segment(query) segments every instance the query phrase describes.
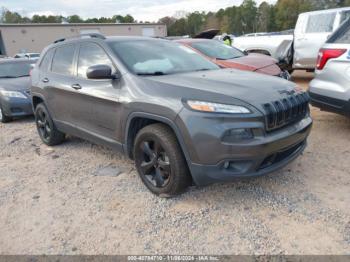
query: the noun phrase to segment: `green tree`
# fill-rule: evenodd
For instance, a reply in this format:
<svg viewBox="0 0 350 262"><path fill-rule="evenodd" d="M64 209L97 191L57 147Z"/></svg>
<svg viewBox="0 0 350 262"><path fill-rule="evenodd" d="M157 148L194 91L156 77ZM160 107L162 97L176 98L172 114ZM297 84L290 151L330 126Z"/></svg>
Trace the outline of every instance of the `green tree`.
<svg viewBox="0 0 350 262"><path fill-rule="evenodd" d="M68 16L67 19L68 22L71 23L82 23L85 21L81 18L79 17L81 16L75 15L71 15L73 16Z"/></svg>
<svg viewBox="0 0 350 262"><path fill-rule="evenodd" d="M19 13L15 12L12 12L4 8L2 16L3 23L21 23L23 22L23 18L22 17Z"/></svg>
<svg viewBox="0 0 350 262"><path fill-rule="evenodd" d="M243 33L247 33L254 32L256 31L257 23L257 11L256 2L252 0L244 0L241 6L240 5L241 21L243 29Z"/></svg>
<svg viewBox="0 0 350 262"><path fill-rule="evenodd" d="M256 27L257 32L268 32L274 30L274 18L273 14L274 12L273 5L271 5L266 2L262 2L259 7L257 13L257 29Z"/></svg>
<svg viewBox="0 0 350 262"><path fill-rule="evenodd" d="M205 14L197 11L196 12L190 13L187 17L187 34L192 35L198 34L203 28L205 21Z"/></svg>
<svg viewBox="0 0 350 262"><path fill-rule="evenodd" d="M314 10L312 2L309 0L279 0L276 4L276 24L278 29L281 30L285 30L294 28L297 20L300 13L309 11Z"/></svg>

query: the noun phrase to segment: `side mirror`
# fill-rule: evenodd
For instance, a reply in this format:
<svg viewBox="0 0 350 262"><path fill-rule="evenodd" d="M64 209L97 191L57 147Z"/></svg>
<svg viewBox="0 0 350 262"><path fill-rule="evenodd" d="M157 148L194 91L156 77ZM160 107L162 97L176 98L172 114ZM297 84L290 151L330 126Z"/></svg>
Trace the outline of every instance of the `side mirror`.
<svg viewBox="0 0 350 262"><path fill-rule="evenodd" d="M88 79L116 79L118 78L118 74L112 74L112 68L108 65L93 65L88 68L86 74Z"/></svg>

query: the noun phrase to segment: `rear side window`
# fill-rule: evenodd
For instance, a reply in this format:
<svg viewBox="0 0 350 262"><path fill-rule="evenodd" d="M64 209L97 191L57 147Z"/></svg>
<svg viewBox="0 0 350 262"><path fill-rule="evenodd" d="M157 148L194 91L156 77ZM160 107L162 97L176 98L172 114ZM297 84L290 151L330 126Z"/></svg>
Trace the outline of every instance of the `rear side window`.
<svg viewBox="0 0 350 262"><path fill-rule="evenodd" d="M48 51L47 51L45 55L40 64L40 69L45 70L43 71L48 71L49 69L49 67L51 63L53 53L53 49L52 49Z"/></svg>
<svg viewBox="0 0 350 262"><path fill-rule="evenodd" d="M341 19L340 24L347 20L349 17L350 19L350 9L349 11L345 11L341 12Z"/></svg>
<svg viewBox="0 0 350 262"><path fill-rule="evenodd" d="M306 29L306 33L319 33L332 32L333 30L334 23L336 16L336 12L331 12L333 13L327 13L311 15L309 17Z"/></svg>
<svg viewBox="0 0 350 262"><path fill-rule="evenodd" d="M335 33L328 39L327 43L346 44L350 44L350 19L347 20L347 21L342 24L340 28L339 27Z"/></svg>
<svg viewBox="0 0 350 262"><path fill-rule="evenodd" d="M52 67L51 68L52 72L65 75L72 75L73 73L73 62L75 49L75 45L64 45L66 46L59 47L56 49L52 63Z"/></svg>
<svg viewBox="0 0 350 262"><path fill-rule="evenodd" d="M333 43L346 44L350 44L350 28L348 28L345 32L336 39Z"/></svg>
<svg viewBox="0 0 350 262"><path fill-rule="evenodd" d="M82 43L80 49L78 63L78 76L83 78L87 78L86 76L86 72L89 67L95 65L109 65L112 69L112 73L114 69L113 65L111 61L103 49L98 45L94 43Z"/></svg>

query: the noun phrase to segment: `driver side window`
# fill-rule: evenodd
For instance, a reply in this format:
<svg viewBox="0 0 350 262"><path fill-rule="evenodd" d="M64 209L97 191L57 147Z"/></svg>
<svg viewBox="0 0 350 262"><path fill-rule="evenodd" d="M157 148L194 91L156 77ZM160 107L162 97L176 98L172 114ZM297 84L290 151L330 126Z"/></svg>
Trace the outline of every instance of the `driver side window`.
<svg viewBox="0 0 350 262"><path fill-rule="evenodd" d="M107 65L111 67L112 69L112 73L114 73L115 69L111 61L103 49L98 45L94 43L82 43L80 47L79 57L78 62L78 76L82 78L87 78L86 74L87 70L90 66L97 65Z"/></svg>

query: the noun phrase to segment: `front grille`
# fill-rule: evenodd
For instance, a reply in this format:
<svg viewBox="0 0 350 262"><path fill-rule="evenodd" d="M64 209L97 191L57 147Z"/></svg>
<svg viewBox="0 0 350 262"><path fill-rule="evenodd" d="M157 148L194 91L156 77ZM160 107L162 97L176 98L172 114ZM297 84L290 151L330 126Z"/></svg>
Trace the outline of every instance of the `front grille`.
<svg viewBox="0 0 350 262"><path fill-rule="evenodd" d="M266 131L272 131L293 123L305 117L308 112L308 106L310 98L307 92L291 95L283 99L264 104L263 105L265 112Z"/></svg>

